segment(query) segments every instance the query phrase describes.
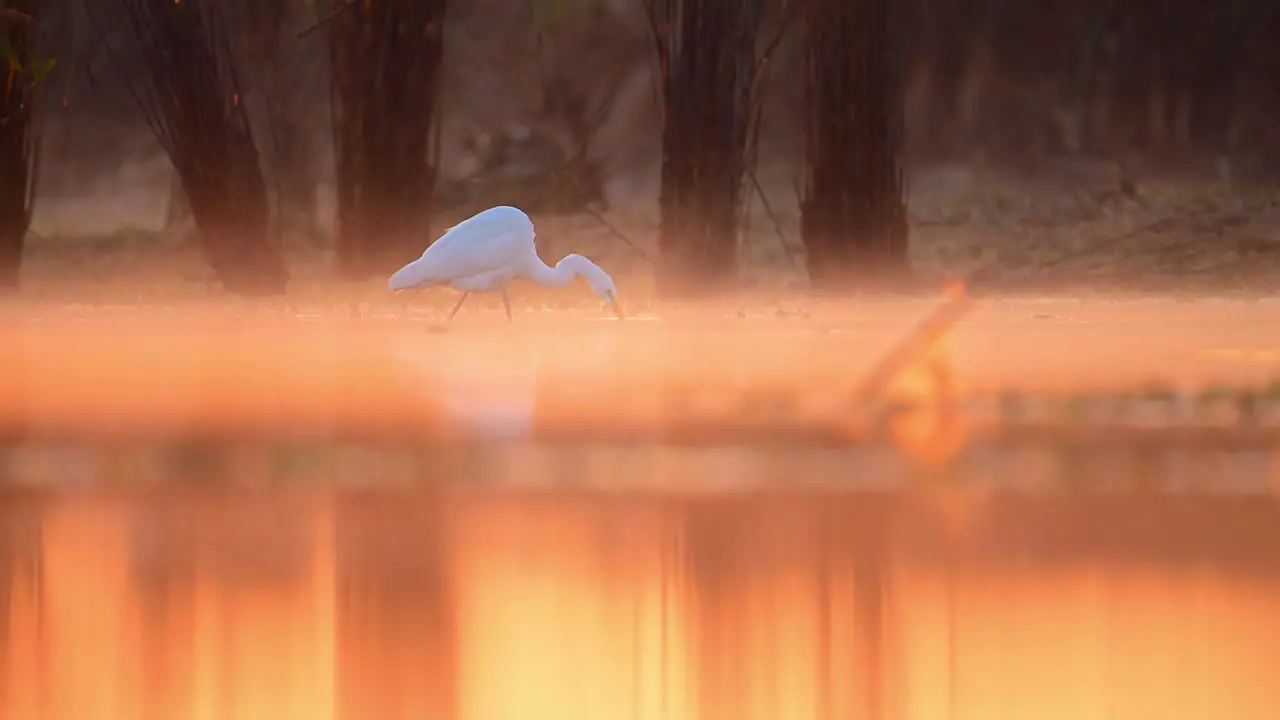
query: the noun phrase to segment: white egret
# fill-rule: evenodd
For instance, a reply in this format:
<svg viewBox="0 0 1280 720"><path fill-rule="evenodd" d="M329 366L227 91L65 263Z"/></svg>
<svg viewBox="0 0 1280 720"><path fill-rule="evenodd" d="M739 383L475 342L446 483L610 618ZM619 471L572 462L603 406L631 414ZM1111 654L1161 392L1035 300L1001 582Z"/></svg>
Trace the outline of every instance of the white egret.
<svg viewBox="0 0 1280 720"><path fill-rule="evenodd" d="M546 287L564 287L580 276L609 304L619 319L624 319L614 281L605 271L585 257L575 254L567 255L553 267L546 265L536 253L534 224L525 213L515 207L499 206L481 212L451 228L425 250L421 257L407 264L391 276L388 287L394 291L448 285L463 293L450 314L450 320L454 317L470 293L496 291L501 294L508 320L512 317L506 289L511 280L520 277Z"/></svg>

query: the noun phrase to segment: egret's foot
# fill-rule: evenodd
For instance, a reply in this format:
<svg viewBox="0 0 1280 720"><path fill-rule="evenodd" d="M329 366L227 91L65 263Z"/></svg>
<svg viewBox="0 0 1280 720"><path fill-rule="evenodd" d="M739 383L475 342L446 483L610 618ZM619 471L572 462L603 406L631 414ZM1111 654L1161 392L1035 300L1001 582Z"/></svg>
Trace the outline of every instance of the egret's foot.
<svg viewBox="0 0 1280 720"><path fill-rule="evenodd" d="M505 289L501 294L504 305L506 316L509 322L513 322L512 314L510 306L508 297Z"/></svg>

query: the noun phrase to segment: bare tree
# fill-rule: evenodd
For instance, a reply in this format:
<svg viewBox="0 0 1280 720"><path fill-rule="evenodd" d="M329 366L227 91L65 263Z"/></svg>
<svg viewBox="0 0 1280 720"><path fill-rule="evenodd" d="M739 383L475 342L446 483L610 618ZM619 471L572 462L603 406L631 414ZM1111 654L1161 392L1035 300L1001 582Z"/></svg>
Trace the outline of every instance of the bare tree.
<svg viewBox="0 0 1280 720"><path fill-rule="evenodd" d="M438 174L432 140L437 123L446 0L368 0L356 3L334 0L339 14L328 20L333 118L337 169L338 221L337 257L341 273L353 279L392 271L421 253L431 215L431 195Z"/></svg>
<svg viewBox="0 0 1280 720"><path fill-rule="evenodd" d="M808 177L801 203L801 233L807 251L809 276L816 287L841 288L852 278L902 274L907 268L907 227L903 177L900 163L903 141L903 88L898 28L894 18L894 0L805 0L807 39L806 60L808 101L806 135Z"/></svg>
<svg viewBox="0 0 1280 720"><path fill-rule="evenodd" d="M270 232L267 192L256 143L242 98L242 88L227 29L227 8L223 3L162 0L97 0L85 4L99 32L117 61L146 121L175 166L192 209L206 257L225 288L244 295L283 292L288 278L279 236ZM108 11L125 20L126 29L118 46L111 45L103 21Z"/></svg>
<svg viewBox="0 0 1280 720"><path fill-rule="evenodd" d="M0 287L16 286L19 280L25 237L31 224L38 162L39 138L36 92L39 81L51 68L49 61L38 58L35 52L36 32L33 21L39 12L40 0L4 0L0 10L0 50L7 67L3 95L0 99Z"/></svg>
<svg viewBox="0 0 1280 720"><path fill-rule="evenodd" d="M663 129L660 201L661 221L659 242L658 285L666 293L683 294L732 282L737 272L737 244L743 209L742 188L750 154L755 103L756 78L760 69L756 46L765 7L765 0L644 0L657 56Z"/></svg>
<svg viewBox="0 0 1280 720"><path fill-rule="evenodd" d="M314 157L315 142L305 123L313 77L325 72L323 48L293 42L302 14L294 0L218 0L223 9L236 23L230 33L233 51L247 69L243 90L252 119L256 119L260 135L264 117L271 141L260 145L270 193L278 193L279 227L310 227L315 218L317 177L318 171ZM176 171L171 179L166 224L173 227L191 217L191 206Z"/></svg>

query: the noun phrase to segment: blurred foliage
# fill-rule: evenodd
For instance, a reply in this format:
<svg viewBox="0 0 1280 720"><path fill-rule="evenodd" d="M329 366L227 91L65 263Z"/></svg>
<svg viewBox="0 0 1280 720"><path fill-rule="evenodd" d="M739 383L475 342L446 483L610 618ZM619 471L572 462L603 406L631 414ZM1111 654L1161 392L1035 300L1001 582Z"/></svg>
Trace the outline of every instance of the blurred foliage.
<svg viewBox="0 0 1280 720"><path fill-rule="evenodd" d="M44 81L54 69L57 63L57 58L43 58L33 52L25 65L7 38L0 38L0 56L6 61L8 70L8 78L6 84L6 99L11 90L15 80L19 76L29 76L33 84L38 84Z"/></svg>

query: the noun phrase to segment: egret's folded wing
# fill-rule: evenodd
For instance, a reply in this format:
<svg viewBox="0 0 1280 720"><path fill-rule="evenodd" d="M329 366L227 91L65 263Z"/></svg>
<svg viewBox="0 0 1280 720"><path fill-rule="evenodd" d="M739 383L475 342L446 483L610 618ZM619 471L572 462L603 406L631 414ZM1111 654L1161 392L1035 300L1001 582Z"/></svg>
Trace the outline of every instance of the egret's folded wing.
<svg viewBox="0 0 1280 720"><path fill-rule="evenodd" d="M440 239L443 239L443 237L453 231L453 229L457 227L457 225L447 228L441 236L436 242ZM432 244L428 246L426 250L425 249L422 255L424 257L429 250L435 245L434 241Z"/></svg>
<svg viewBox="0 0 1280 720"><path fill-rule="evenodd" d="M523 257L521 251L522 241L518 232L508 231L492 232L492 228L462 224L453 228L426 249L422 257L410 264L419 266L419 273L434 282L440 282L492 272L508 266Z"/></svg>

